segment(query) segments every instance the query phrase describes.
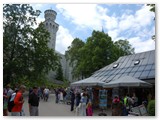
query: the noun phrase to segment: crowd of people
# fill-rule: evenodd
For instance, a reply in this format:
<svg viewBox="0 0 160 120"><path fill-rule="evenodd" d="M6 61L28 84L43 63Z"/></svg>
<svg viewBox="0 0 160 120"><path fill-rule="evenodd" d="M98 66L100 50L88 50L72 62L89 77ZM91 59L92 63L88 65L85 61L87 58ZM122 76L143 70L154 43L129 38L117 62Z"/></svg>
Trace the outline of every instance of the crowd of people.
<svg viewBox="0 0 160 120"><path fill-rule="evenodd" d="M13 91L11 88L9 84L3 89L3 116L8 116L8 112L12 113L11 114L11 116L25 116L25 113L23 109L24 100L23 95L26 90L26 86L24 85L19 86L19 89L17 86ZM39 88L41 87L34 86L34 87L29 89L28 100L29 110L30 116L39 116L39 108L38 110L40 99L44 99L42 100L47 101L49 97L50 91L47 87L43 88L45 87Z"/></svg>
<svg viewBox="0 0 160 120"><path fill-rule="evenodd" d="M58 103L70 104L70 112L75 111L75 115L78 116L93 116L93 112L92 105L93 99L90 93L86 89L79 91L77 91L73 89L69 89L57 88L58 89L54 89L55 97L55 103L60 104ZM19 89L17 86L13 91L10 86L11 85L8 85L4 88L3 93L3 116L8 116L8 111L12 113L10 114L13 116L24 116L25 114L23 107L24 102L23 95L26 90L26 87L23 85L19 86ZM127 116L132 107L135 107L139 105L138 100L139 102L139 100L135 93L132 93L132 95L127 94L123 97L119 97L118 95L115 95L112 101L111 109L112 111L112 116ZM43 100L47 102L49 97L50 91L47 87L41 87L33 86L35 87L29 89L28 101L29 109L30 116L39 116L39 108L38 110L40 100ZM151 98L151 96L149 93L148 95L148 100L152 99ZM144 99L143 104L146 105L147 100L145 100Z"/></svg>
<svg viewBox="0 0 160 120"><path fill-rule="evenodd" d="M76 114L76 116L91 116L93 115L92 104L91 100L91 96L89 96L88 92L83 90L80 94L80 92L74 92L74 91L72 88L70 92L71 96L71 112L72 110L73 112L75 107ZM77 106L74 107L74 105L75 105Z"/></svg>
<svg viewBox="0 0 160 120"><path fill-rule="evenodd" d="M151 94L148 94L148 99L144 99L143 98L142 103L139 104L139 102L138 98L135 93L132 93L131 96L128 92L124 97L120 97L117 95L115 95L112 101L112 108L111 106L112 110L112 116L128 116L129 112L133 107L137 107L141 104L145 106L143 107L147 107L147 105L149 101L151 98Z"/></svg>
<svg viewBox="0 0 160 120"><path fill-rule="evenodd" d="M88 98L90 98L86 91L82 91L80 94L80 92L76 92L72 89L68 89L70 90L59 88L61 89L57 89L53 90L55 91L56 101L54 102L59 103L63 103L70 104L71 108L70 107L70 111L74 111L74 110L76 111L76 115L79 116L91 116L93 115L92 108L92 104L90 99Z"/></svg>
<svg viewBox="0 0 160 120"><path fill-rule="evenodd" d="M25 91L26 87L23 85L20 86L18 90L18 88L15 88L15 90L12 90L9 84L5 87L7 88L4 88L3 93L3 116L8 116L8 108L11 107L9 103L14 100L13 105L14 103L14 107L12 104L11 112L10 110L12 116L20 116L24 115L23 108L24 99L23 98L23 94Z"/></svg>
<svg viewBox="0 0 160 120"><path fill-rule="evenodd" d="M90 98L89 100L89 96L86 91L79 92L75 92L73 89L66 89L61 88L57 89L54 89L55 96L56 97L55 102L55 103L59 104L58 103L70 104L71 106L71 111L76 111L76 115L79 116L92 116L93 112L92 111L92 104ZM18 87L20 88L15 88L15 90L12 90L9 84L4 88L3 93L3 114L4 116L8 116L8 112L12 113L11 114L11 116L25 116L25 113L23 109L24 100L23 95L26 90L26 86L22 85ZM30 116L39 116L39 108L38 110L40 100L43 100L47 102L49 97L50 91L47 87L40 87L34 86L33 88L29 88L28 100L29 110Z"/></svg>

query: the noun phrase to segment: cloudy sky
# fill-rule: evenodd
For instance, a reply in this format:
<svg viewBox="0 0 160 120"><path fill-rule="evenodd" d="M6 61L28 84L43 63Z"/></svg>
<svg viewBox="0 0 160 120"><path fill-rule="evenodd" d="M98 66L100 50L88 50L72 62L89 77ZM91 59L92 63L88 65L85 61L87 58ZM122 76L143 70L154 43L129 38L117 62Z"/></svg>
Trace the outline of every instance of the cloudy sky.
<svg viewBox="0 0 160 120"><path fill-rule="evenodd" d="M151 36L155 34L155 23L154 19L155 15L154 13L149 11L149 7L143 4L31 4L34 8L35 9L41 10L41 14L37 20L40 22L45 20L44 17L44 11L48 9L51 9L56 11L57 13L57 17L55 21L59 24L59 29L57 33L56 48L56 50L64 54L64 53L71 44L74 38L78 37L84 41L86 41L87 37L91 36L92 31L94 30L98 30L102 31L102 27L104 31L104 32L109 34L109 36L111 36L113 41L116 41L120 39L127 39L134 48L136 53L155 49L155 43L151 38Z"/></svg>

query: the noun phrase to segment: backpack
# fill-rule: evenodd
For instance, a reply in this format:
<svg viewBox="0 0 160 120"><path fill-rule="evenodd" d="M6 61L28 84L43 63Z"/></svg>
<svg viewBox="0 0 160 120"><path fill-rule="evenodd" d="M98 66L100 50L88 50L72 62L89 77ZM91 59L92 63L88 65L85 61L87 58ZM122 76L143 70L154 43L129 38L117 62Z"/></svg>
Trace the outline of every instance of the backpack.
<svg viewBox="0 0 160 120"><path fill-rule="evenodd" d="M14 100L14 99L16 95L16 93L14 93L9 97L8 102L8 110L10 113L15 105Z"/></svg>

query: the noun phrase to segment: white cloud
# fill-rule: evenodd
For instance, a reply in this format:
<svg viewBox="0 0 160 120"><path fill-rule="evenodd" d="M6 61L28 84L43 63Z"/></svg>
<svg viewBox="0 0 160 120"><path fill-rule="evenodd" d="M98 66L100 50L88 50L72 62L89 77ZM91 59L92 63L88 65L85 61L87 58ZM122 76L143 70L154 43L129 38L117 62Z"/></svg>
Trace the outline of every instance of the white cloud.
<svg viewBox="0 0 160 120"><path fill-rule="evenodd" d="M136 11L136 13L131 15L131 14L129 15L125 13L121 16L119 25L119 29L122 31L129 30L127 29L131 29L135 32L139 32L141 28L142 30L144 26L145 27L151 24L153 20L154 16L154 13L149 11L149 6L144 5L141 9Z"/></svg>
<svg viewBox="0 0 160 120"><path fill-rule="evenodd" d="M146 29L148 28L143 29L137 33L137 36L141 37L139 38L147 39L152 37L155 33L155 27L150 28L152 29Z"/></svg>
<svg viewBox="0 0 160 120"><path fill-rule="evenodd" d="M42 9L42 6L43 8L45 4L31 4L31 5L34 9L38 9L38 10Z"/></svg>
<svg viewBox="0 0 160 120"><path fill-rule="evenodd" d="M109 36L111 36L114 42L120 39L125 39L129 38L128 40L130 41L132 45L135 49L135 52L140 52L150 50L155 48L154 41L148 38L155 34L155 30L154 25L150 31L147 27L152 24L154 16L154 13L149 11L149 7L145 5L140 8L142 9L137 10L134 14L134 11L128 9L126 10L124 9L125 12L120 16L116 16L114 12L111 16L107 14L109 10L107 8L97 4L57 4L56 7L58 9L57 13L58 12L64 16L63 19L75 24L75 30L85 30L89 28L89 29L93 30L102 30L102 26L105 29L103 30L107 29ZM67 47L71 45L72 40L74 39L69 30L69 27L68 29L61 26L60 26L57 34L56 49L58 51L62 53L66 50L67 50ZM34 7L38 9L39 8L44 8L43 4L36 4ZM38 24L40 21L44 21L44 19L40 18L38 18ZM123 34L121 36L121 33L125 33ZM139 37L134 37L134 36L138 36ZM144 41L141 40L146 40Z"/></svg>
<svg viewBox="0 0 160 120"><path fill-rule="evenodd" d="M121 31L124 31L130 28L131 30L133 26L134 27L137 26L137 23L135 23L135 17L133 15L129 15L123 14L121 18L121 22L120 20L118 28L119 27L118 29Z"/></svg>
<svg viewBox="0 0 160 120"><path fill-rule="evenodd" d="M104 19L106 28L109 30L113 29L118 27L118 18L117 18L113 16L110 17L110 16L105 15L103 19Z"/></svg>
<svg viewBox="0 0 160 120"><path fill-rule="evenodd" d="M119 22L117 28L116 27L108 32L109 34L113 39L115 41L119 40L121 37L124 41L124 39L127 39L134 48L136 53L142 52L155 49L155 43L151 38L151 36L155 34L155 26L153 26L150 30L149 28L151 27L147 27L151 25L153 21L154 15L153 13L149 11L149 7L145 5L141 7L143 8L136 11L135 14L125 13L120 17L118 18ZM118 35L121 33L126 33L122 36ZM136 37L137 35L139 37ZM130 37L131 35L132 37ZM133 37L134 35L135 37Z"/></svg>
<svg viewBox="0 0 160 120"><path fill-rule="evenodd" d="M107 15L108 11L108 9L96 4L59 4L56 6L59 11L63 14L64 18L73 23L80 29L84 29L88 28L97 30L101 30L103 25L105 26L108 31L108 34L112 37L113 41L116 41L120 39L125 39L129 38L129 40L134 48L136 53L145 51L150 50L155 48L154 41L150 39L148 40L147 40L151 34L146 34L148 33L153 33L153 29L152 32L149 32L148 28L147 28L153 21L154 15L153 13L149 11L149 7L145 5L143 6L133 14L133 11L128 9L120 16L115 16L113 13L111 16ZM126 35L120 36L120 33L126 33ZM138 36L139 37L134 37L132 36ZM129 37L131 36L133 37L131 38Z"/></svg>
<svg viewBox="0 0 160 120"><path fill-rule="evenodd" d="M114 42L120 40L126 40L126 38L124 37L116 37L118 38L114 39Z"/></svg>
<svg viewBox="0 0 160 120"><path fill-rule="evenodd" d="M139 38L141 37L134 37L129 39L128 39L130 43L132 46L133 47L135 48L135 52L138 53L151 50L155 49L155 41L151 39L145 40L147 41L143 41Z"/></svg>
<svg viewBox="0 0 160 120"><path fill-rule="evenodd" d="M137 22L140 26L144 26L149 25L152 23L154 17L154 13L152 12L150 12L150 7L145 5L141 8L143 9L138 10L135 15L135 22Z"/></svg>
<svg viewBox="0 0 160 120"><path fill-rule="evenodd" d="M103 17L107 12L108 11L107 8L102 8L104 7L99 6L96 4L59 4L56 6L57 8L63 15L66 19L71 21L73 23L77 25L78 25L78 27L84 28L88 28L88 27L93 29L100 30L101 30L103 23L102 19Z"/></svg>
<svg viewBox="0 0 160 120"><path fill-rule="evenodd" d="M114 40L118 37L119 31L117 29L113 29L115 30L108 31L108 35L111 36L113 41L116 41Z"/></svg>
<svg viewBox="0 0 160 120"><path fill-rule="evenodd" d="M71 44L71 42L72 42L74 38L73 37L70 33L68 29L64 28L63 26L59 26L59 29L57 33L56 46L56 50L61 53L64 54L65 52Z"/></svg>

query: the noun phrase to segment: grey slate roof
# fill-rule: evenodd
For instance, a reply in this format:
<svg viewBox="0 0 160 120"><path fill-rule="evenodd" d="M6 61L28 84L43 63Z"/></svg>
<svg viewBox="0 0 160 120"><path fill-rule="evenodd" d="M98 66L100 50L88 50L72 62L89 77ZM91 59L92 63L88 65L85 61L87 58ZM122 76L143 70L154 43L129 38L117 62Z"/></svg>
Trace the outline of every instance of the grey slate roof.
<svg viewBox="0 0 160 120"><path fill-rule="evenodd" d="M104 82L108 82L112 80L117 79L124 76L130 76L138 79L145 80L143 81L150 79L155 79L155 50L151 50L153 51L142 52L144 53L139 53L131 55L125 56L120 57L118 60L111 64L95 72L91 77L94 77L99 80ZM135 65L133 64L138 60L140 60L139 64ZM116 64L118 64L119 65L115 68L112 67Z"/></svg>

